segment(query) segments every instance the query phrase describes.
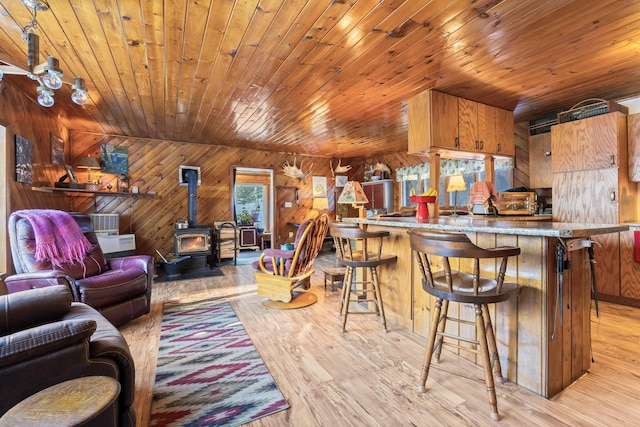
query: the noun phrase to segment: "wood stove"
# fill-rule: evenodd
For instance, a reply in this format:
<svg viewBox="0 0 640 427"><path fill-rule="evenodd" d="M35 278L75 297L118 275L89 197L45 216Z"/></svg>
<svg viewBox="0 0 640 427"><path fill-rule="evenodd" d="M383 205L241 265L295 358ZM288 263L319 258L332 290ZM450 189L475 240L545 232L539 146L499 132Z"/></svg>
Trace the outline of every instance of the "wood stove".
<svg viewBox="0 0 640 427"><path fill-rule="evenodd" d="M207 255L211 254L212 247L211 243L212 237L212 232L211 228L205 227L200 228L196 228L178 229L174 230L174 253L176 256L191 255Z"/></svg>
<svg viewBox="0 0 640 427"><path fill-rule="evenodd" d="M206 225L197 224L197 186L199 182L198 167L181 167L179 172L185 176L180 178L188 184L188 228L174 229L174 254L176 257L185 256L189 256L189 260L186 265L185 269L198 269L208 267L208 256L212 254L212 229Z"/></svg>

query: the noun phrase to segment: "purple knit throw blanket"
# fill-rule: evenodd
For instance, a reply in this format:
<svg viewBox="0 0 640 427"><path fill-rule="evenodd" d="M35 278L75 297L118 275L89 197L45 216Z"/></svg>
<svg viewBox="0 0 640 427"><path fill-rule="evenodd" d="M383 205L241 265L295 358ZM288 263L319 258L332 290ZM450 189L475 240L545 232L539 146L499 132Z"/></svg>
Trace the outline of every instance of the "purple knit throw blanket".
<svg viewBox="0 0 640 427"><path fill-rule="evenodd" d="M55 266L59 267L64 263L75 263L83 260L88 252L92 249L92 245L84 235L79 226L70 214L64 211L45 209L36 209L32 210L21 210L14 213L29 221L33 229L36 243L36 251L35 256L38 261L48 260Z"/></svg>

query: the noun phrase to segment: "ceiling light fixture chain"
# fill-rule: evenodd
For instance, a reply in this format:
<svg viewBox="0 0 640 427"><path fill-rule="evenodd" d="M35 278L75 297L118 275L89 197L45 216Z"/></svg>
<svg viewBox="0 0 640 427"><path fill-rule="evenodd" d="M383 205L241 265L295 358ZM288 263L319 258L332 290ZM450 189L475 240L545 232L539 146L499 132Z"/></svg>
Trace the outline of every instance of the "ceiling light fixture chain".
<svg viewBox="0 0 640 427"><path fill-rule="evenodd" d="M71 85L73 91L71 97L72 101L79 105L84 105L88 99L84 79L77 77L73 80L64 79L62 71L59 67L59 60L50 55L45 63L39 64L39 37L37 33L38 28L37 19L37 12L49 10L49 3L45 0L22 0L23 4L31 10L32 20L22 28L22 39L28 43L28 69L13 65L4 66L0 64L0 82L5 74L25 75L38 83L36 90L38 94L38 103L45 107L51 107L54 103L54 90L61 88L64 82Z"/></svg>

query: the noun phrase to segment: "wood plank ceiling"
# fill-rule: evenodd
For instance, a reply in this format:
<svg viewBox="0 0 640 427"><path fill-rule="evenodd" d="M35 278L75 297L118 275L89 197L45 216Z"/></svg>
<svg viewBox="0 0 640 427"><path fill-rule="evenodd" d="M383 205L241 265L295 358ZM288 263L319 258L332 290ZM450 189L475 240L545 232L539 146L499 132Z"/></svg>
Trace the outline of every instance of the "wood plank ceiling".
<svg viewBox="0 0 640 427"><path fill-rule="evenodd" d="M407 149L406 99L430 88L514 111L518 122L565 109L586 98L618 99L640 94L640 2L632 0L424 0L72 0L54 0L47 11L37 13L41 58L52 55L58 58L65 75L85 78L91 99L83 108L70 102L71 89L65 85L55 96L56 103L50 110L71 129L146 138L233 146L333 157L359 157ZM27 43L22 40L22 27L32 19L32 11L19 0L0 0L0 62L26 64ZM5 75L4 80L35 98L36 83L23 76Z"/></svg>

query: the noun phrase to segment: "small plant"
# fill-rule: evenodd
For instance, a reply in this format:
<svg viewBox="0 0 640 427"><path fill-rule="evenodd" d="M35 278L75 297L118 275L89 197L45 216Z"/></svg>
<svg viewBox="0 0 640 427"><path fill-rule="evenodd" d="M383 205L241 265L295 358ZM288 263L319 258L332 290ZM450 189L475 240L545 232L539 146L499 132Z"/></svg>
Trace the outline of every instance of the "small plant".
<svg viewBox="0 0 640 427"><path fill-rule="evenodd" d="M251 214L248 212L246 208L242 208L244 209L237 215L237 219L238 223L243 224L248 224L253 223L253 219Z"/></svg>

